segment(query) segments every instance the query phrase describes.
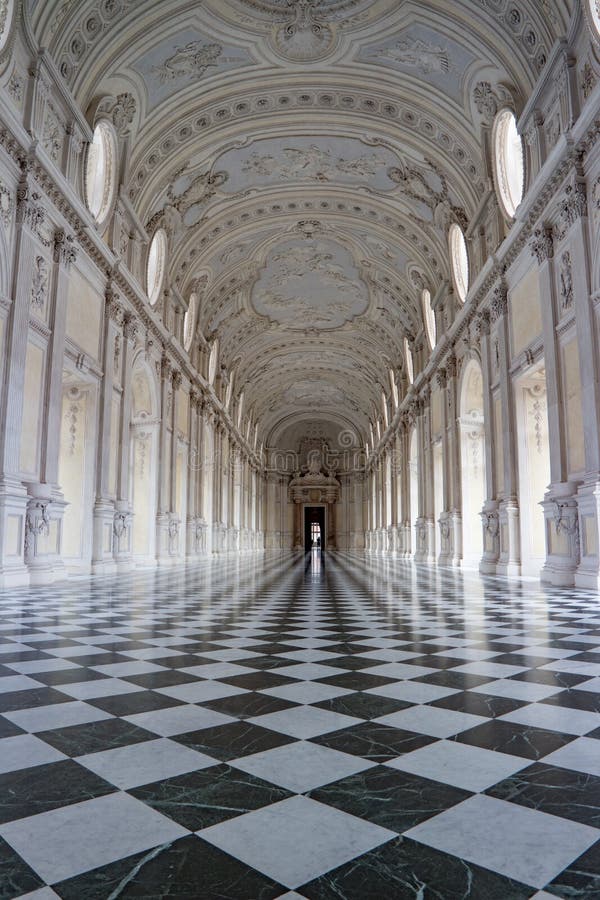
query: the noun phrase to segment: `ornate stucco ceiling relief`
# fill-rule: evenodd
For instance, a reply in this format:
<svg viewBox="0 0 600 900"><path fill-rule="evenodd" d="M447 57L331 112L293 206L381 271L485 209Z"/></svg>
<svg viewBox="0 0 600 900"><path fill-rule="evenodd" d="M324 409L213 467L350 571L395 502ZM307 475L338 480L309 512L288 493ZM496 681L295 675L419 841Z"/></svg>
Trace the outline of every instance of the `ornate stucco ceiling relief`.
<svg viewBox="0 0 600 900"><path fill-rule="evenodd" d="M104 111L114 118L117 99L127 97L126 127L120 135L126 155L120 192L149 233L160 224L168 231L170 302L185 307L193 291L197 293L196 334L189 347L219 345L218 366L229 379L231 407L245 428L257 428L258 444L270 445L294 430L296 444L307 426L353 429L361 443L384 421L383 409L393 410L390 371L405 372L405 338L416 348L423 339L422 288L440 297L444 316L454 315L443 288L449 280L448 225L456 222L468 233L489 197L489 174L481 130L505 100L499 86L511 86L512 105L520 109L532 94L552 47L566 35L575 0L201 0L23 0L36 42L50 53L81 111L87 115L100 98L108 98ZM144 257L140 254L139 271L131 273L144 284ZM485 234L490 253L498 245Z"/></svg>

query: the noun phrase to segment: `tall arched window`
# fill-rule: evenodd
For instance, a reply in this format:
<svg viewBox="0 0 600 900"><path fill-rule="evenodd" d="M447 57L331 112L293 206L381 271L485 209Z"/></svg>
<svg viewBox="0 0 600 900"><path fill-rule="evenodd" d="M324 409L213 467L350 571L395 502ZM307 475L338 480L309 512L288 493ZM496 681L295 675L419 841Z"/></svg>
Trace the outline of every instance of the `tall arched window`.
<svg viewBox="0 0 600 900"><path fill-rule="evenodd" d="M409 345L408 339L404 337L404 351L405 361L408 379L410 384L412 384L414 380L414 368L412 352Z"/></svg>
<svg viewBox="0 0 600 900"><path fill-rule="evenodd" d="M210 353L208 367L208 381L210 385L214 384L216 375L219 349L218 340L216 338L213 342Z"/></svg>
<svg viewBox="0 0 600 900"><path fill-rule="evenodd" d="M509 109L503 109L497 115L494 124L493 134L494 164L497 192L502 207L507 216L512 218L523 198L524 184L524 159L522 137L518 134L515 114Z"/></svg>
<svg viewBox="0 0 600 900"><path fill-rule="evenodd" d="M85 170L85 192L87 205L91 213L100 225L105 223L111 211L116 191L117 149L117 142L115 132L111 123L105 120L100 120L94 129L92 142L88 145Z"/></svg>
<svg viewBox="0 0 600 900"><path fill-rule="evenodd" d="M595 33L596 38L600 40L600 0L587 0L587 4L590 20Z"/></svg>
<svg viewBox="0 0 600 900"><path fill-rule="evenodd" d="M422 293L422 304L425 327L431 350L435 347L437 340L435 315L431 305L431 294L426 288Z"/></svg>
<svg viewBox="0 0 600 900"><path fill-rule="evenodd" d="M2 4L0 6L0 53L5 48L12 28L14 10L15 8L15 0L7 0Z"/></svg>
<svg viewBox="0 0 600 900"><path fill-rule="evenodd" d="M464 303L467 296L469 285L469 266L467 248L465 238L462 230L458 224L454 223L450 226L449 235L449 246L452 272L455 289L461 302Z"/></svg>
<svg viewBox="0 0 600 900"><path fill-rule="evenodd" d="M188 308L185 314L184 321L184 331L183 338L185 351L189 351L192 343L195 328L197 307L197 297L196 293L192 293L189 299Z"/></svg>
<svg viewBox="0 0 600 900"><path fill-rule="evenodd" d="M167 249L167 238L165 230L160 227L155 233L150 244L147 262L147 292L150 304L155 305L160 295L162 288L166 269Z"/></svg>
<svg viewBox="0 0 600 900"><path fill-rule="evenodd" d="M390 384L394 407L394 409L397 409L399 401L398 389L395 376L393 369L390 369L389 372Z"/></svg>

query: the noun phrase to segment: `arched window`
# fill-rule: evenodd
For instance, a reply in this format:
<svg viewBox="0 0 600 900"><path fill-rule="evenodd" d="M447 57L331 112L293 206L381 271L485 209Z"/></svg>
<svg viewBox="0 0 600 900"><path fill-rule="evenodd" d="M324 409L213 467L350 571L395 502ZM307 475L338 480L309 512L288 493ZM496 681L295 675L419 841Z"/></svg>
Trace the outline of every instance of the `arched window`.
<svg viewBox="0 0 600 900"><path fill-rule="evenodd" d="M426 288L422 293L422 303L425 328L430 346L431 350L435 347L437 340L435 315L431 305L431 294Z"/></svg>
<svg viewBox="0 0 600 900"><path fill-rule="evenodd" d="M452 272L455 289L461 302L465 302L467 296L469 285L469 266L466 242L462 231L458 224L455 223L450 226L449 235L449 246Z"/></svg>
<svg viewBox="0 0 600 900"><path fill-rule="evenodd" d="M404 352L406 368L408 379L410 384L412 384L414 380L414 368L412 352L409 345L408 339L404 337Z"/></svg>
<svg viewBox="0 0 600 900"><path fill-rule="evenodd" d="M389 372L390 384L393 401L394 409L397 409L399 401L398 389L395 376L393 369L390 369Z"/></svg>
<svg viewBox="0 0 600 900"><path fill-rule="evenodd" d="M596 38L600 38L600 0L587 0L587 4L589 13L589 17L594 30Z"/></svg>
<svg viewBox="0 0 600 900"><path fill-rule="evenodd" d="M195 328L197 307L197 297L196 293L192 293L189 299L188 308L185 314L184 321L184 331L183 338L185 351L189 351L192 343Z"/></svg>
<svg viewBox="0 0 600 900"><path fill-rule="evenodd" d="M384 391L382 389L381 395L382 409L384 424L384 429L388 427L389 423L388 408L388 404L386 396Z"/></svg>
<svg viewBox="0 0 600 900"><path fill-rule="evenodd" d="M160 295L162 289L166 267L167 251L167 238L165 230L160 227L155 233L150 244L147 262L147 292L150 304L155 305Z"/></svg>
<svg viewBox="0 0 600 900"><path fill-rule="evenodd" d="M92 142L88 146L85 170L85 191L87 205L91 213L100 225L104 224L111 211L116 191L117 149L117 141L113 126L107 120L101 120L94 129Z"/></svg>
<svg viewBox="0 0 600 900"><path fill-rule="evenodd" d="M498 197L506 215L512 218L523 197L524 185L524 159L522 139L517 130L516 117L510 109L502 109L496 117L493 132L494 164Z"/></svg>
<svg viewBox="0 0 600 900"><path fill-rule="evenodd" d="M2 4L3 9L0 13L0 52L5 48L11 31L15 4L14 0L6 0L8 1Z"/></svg>

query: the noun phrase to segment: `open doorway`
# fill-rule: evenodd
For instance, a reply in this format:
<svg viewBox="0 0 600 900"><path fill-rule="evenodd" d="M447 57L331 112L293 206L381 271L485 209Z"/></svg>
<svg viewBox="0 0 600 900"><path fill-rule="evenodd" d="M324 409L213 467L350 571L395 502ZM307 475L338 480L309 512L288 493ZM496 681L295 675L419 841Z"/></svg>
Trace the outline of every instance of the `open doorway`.
<svg viewBox="0 0 600 900"><path fill-rule="evenodd" d="M485 498L485 441L484 418L483 377L480 365L474 358L467 363L463 376L460 403L460 429L462 504L463 562L465 566L474 568L479 565L483 552L483 536L481 524L481 513Z"/></svg>
<svg viewBox="0 0 600 900"><path fill-rule="evenodd" d="M521 378L515 386L516 396L520 521L522 574L538 577L546 557L545 522L541 505L550 482L550 458L545 371L543 366Z"/></svg>
<svg viewBox="0 0 600 900"><path fill-rule="evenodd" d="M325 510L324 506L308 506L304 508L304 534L305 552L309 552L313 550L324 550L326 533L325 526Z"/></svg>

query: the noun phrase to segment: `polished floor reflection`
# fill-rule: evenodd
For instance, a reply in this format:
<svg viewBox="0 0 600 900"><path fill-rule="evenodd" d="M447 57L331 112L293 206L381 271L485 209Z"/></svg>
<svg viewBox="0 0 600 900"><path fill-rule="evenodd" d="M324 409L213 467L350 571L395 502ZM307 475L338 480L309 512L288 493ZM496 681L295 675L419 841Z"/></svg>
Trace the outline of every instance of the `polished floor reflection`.
<svg viewBox="0 0 600 900"><path fill-rule="evenodd" d="M589 898L600 896L600 606L596 595L419 568L399 561L317 553L213 560L195 567L0 593L0 896L100 900L123 897L258 900L282 897L363 900L386 898L508 900L536 897Z"/></svg>

